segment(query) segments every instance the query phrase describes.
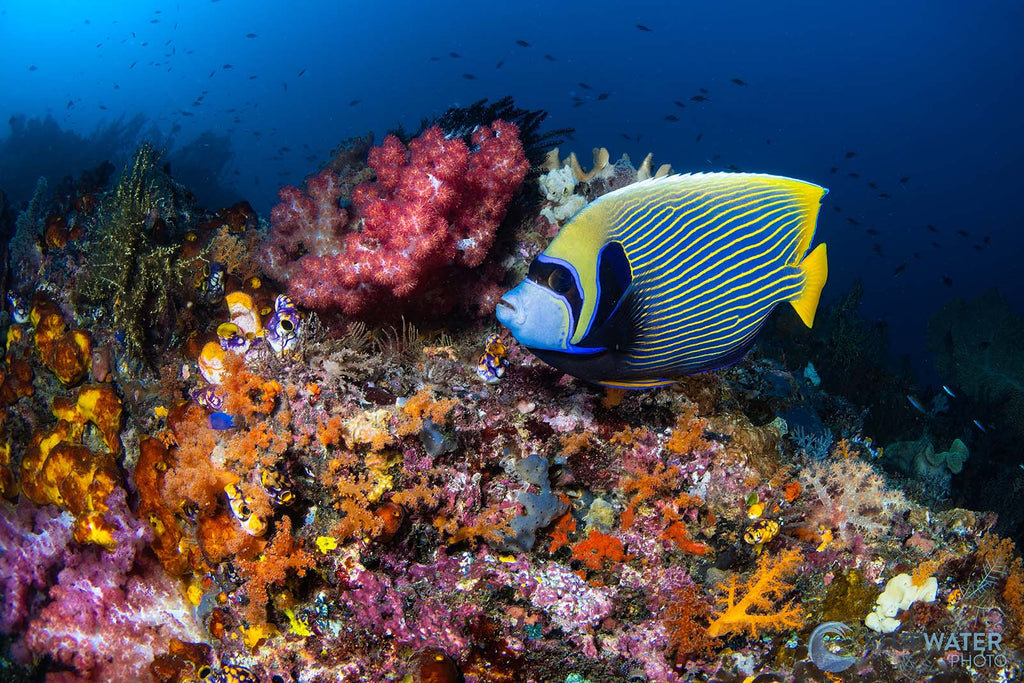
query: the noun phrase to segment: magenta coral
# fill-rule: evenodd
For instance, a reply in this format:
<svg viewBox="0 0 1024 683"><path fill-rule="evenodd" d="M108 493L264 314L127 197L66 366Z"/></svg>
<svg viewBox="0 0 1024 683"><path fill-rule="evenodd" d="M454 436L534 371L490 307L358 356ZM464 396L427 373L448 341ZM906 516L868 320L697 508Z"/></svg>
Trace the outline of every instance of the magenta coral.
<svg viewBox="0 0 1024 683"><path fill-rule="evenodd" d="M50 656L56 664L69 668L88 680L143 680L148 678L148 667L154 655L162 651L172 636L187 641L199 641L202 636L176 583L166 575L156 561L140 553L152 539L152 532L148 525L135 517L127 507L124 489L116 489L108 499L109 509L104 515L113 528L117 546L113 551L68 542L61 550L64 567L57 576L57 583L49 589L49 603L30 614L23 640L16 641L13 650L17 656ZM33 533L37 539L58 520L46 521L42 510L37 517ZM52 535L40 554L51 563L60 535L59 531Z"/></svg>
<svg viewBox="0 0 1024 683"><path fill-rule="evenodd" d="M272 234L265 250L265 265L270 275L287 280L289 293L298 304L321 310L338 310L357 315L388 301L408 302L427 295L440 276L454 267L476 268L483 263L495 238L495 232L529 168L515 124L497 120L489 127L480 127L472 134L473 151L459 138L448 139L436 125L411 142L407 150L396 136L388 136L382 145L370 150L368 161L377 173L377 181L356 186L351 198L359 223L346 226L348 215L341 207L337 178L329 169L307 182L308 196L290 186L280 192L282 203L272 211ZM443 302L431 300L435 307Z"/></svg>

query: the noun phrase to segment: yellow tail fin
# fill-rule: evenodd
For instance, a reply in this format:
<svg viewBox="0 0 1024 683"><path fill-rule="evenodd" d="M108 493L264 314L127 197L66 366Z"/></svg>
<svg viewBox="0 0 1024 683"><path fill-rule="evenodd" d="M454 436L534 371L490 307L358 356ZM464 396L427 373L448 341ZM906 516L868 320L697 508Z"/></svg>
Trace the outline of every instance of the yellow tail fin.
<svg viewBox="0 0 1024 683"><path fill-rule="evenodd" d="M805 276L805 284L801 294L790 302L806 326L810 328L813 324L821 292L827 280L828 268L825 244L820 244L803 259L799 266Z"/></svg>

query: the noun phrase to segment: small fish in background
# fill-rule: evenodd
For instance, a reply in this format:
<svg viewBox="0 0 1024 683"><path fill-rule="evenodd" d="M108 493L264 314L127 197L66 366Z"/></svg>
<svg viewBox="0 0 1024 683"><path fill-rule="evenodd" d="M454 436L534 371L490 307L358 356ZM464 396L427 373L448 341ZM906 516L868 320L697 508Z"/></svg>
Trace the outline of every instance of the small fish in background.
<svg viewBox="0 0 1024 683"><path fill-rule="evenodd" d="M975 419L974 418L973 423L982 433L987 434L988 434L988 430L987 429L979 420Z"/></svg>
<svg viewBox="0 0 1024 683"><path fill-rule="evenodd" d="M879 189L879 186L874 182L869 182L868 184L871 189L875 189L875 190Z"/></svg>
<svg viewBox="0 0 1024 683"><path fill-rule="evenodd" d="M35 65L30 65L27 70L31 72L37 71L38 69L39 68Z"/></svg>
<svg viewBox="0 0 1024 683"><path fill-rule="evenodd" d="M698 143L702 140L703 134L699 132L695 139L695 142Z"/></svg>
<svg viewBox="0 0 1024 683"><path fill-rule="evenodd" d="M968 232L962 229L958 230L957 230L955 234L961 237L965 238L969 236Z"/></svg>
<svg viewBox="0 0 1024 683"><path fill-rule="evenodd" d="M694 95L690 97L690 100L694 102L704 102L709 101L709 98L704 95L697 94L699 95Z"/></svg>
<svg viewBox="0 0 1024 683"><path fill-rule="evenodd" d="M550 54L545 54L544 56L546 60L550 62L554 62L557 61L555 57Z"/></svg>
<svg viewBox="0 0 1024 683"><path fill-rule="evenodd" d="M526 48L531 47L530 43L524 40L515 40L516 44L522 47Z"/></svg>
<svg viewBox="0 0 1024 683"><path fill-rule="evenodd" d="M946 394L952 398L956 399L957 395L946 385L942 385L942 389Z"/></svg>
<svg viewBox="0 0 1024 683"><path fill-rule="evenodd" d="M865 231L868 235L873 236L877 236L880 234L878 230L870 228L869 228Z"/></svg>
<svg viewBox="0 0 1024 683"><path fill-rule="evenodd" d="M620 133L620 136L624 139L628 141L632 141L632 139L629 135L624 133Z"/></svg>
<svg viewBox="0 0 1024 683"><path fill-rule="evenodd" d="M923 406L918 399L913 396L908 394L906 397L911 406L928 417L929 413Z"/></svg>
<svg viewBox="0 0 1024 683"><path fill-rule="evenodd" d="M907 263L902 263L893 270L892 275L897 277L905 271L907 267Z"/></svg>
<svg viewBox="0 0 1024 683"><path fill-rule="evenodd" d="M873 243L873 252L876 256L884 258L884 252L881 244L877 243Z"/></svg>
<svg viewBox="0 0 1024 683"><path fill-rule="evenodd" d="M848 151L844 154L846 159L851 159L857 156L857 152L853 151Z"/></svg>
<svg viewBox="0 0 1024 683"><path fill-rule="evenodd" d="M677 107L681 108L685 108L687 106L682 102L677 100L673 102Z"/></svg>
<svg viewBox="0 0 1024 683"><path fill-rule="evenodd" d="M891 195L890 194L885 192L880 192L882 193L878 193L878 197L884 199L891 199Z"/></svg>
<svg viewBox="0 0 1024 683"><path fill-rule="evenodd" d="M730 81L739 86L744 86L748 85L746 82L741 79L737 78L732 78Z"/></svg>
<svg viewBox="0 0 1024 683"><path fill-rule="evenodd" d="M943 284L949 287L952 287L953 283L953 279L948 276L942 276L942 280Z"/></svg>
<svg viewBox="0 0 1024 683"><path fill-rule="evenodd" d="M838 172L839 168L834 166L830 168L829 173L834 175L835 174Z"/></svg>
<svg viewBox="0 0 1024 683"><path fill-rule="evenodd" d="M703 94L708 94L709 91L705 88L701 87L700 89L699 87L699 92Z"/></svg>
<svg viewBox="0 0 1024 683"><path fill-rule="evenodd" d="M677 116L669 114L671 115L665 115L664 119L671 122L676 122L679 120Z"/></svg>
<svg viewBox="0 0 1024 683"><path fill-rule="evenodd" d="M451 58L460 58L461 56L460 54L453 51L448 53Z"/></svg>
<svg viewBox="0 0 1024 683"><path fill-rule="evenodd" d="M859 173L853 172L849 172L847 175L851 178L855 179L859 179L860 176Z"/></svg>
<svg viewBox="0 0 1024 683"><path fill-rule="evenodd" d="M590 90L591 86L583 82L579 82L578 85L581 88L585 90Z"/></svg>
<svg viewBox="0 0 1024 683"><path fill-rule="evenodd" d="M745 356L772 309L788 301L809 328L813 323L821 291L828 276L825 245L810 249L825 188L803 181L765 174L705 173L649 179L603 195L578 212L530 266L526 280L500 299L496 312L499 321L534 355L561 371L594 383L627 390L669 385L683 376L730 365ZM677 217L689 215L698 204L707 215L683 230ZM700 249L709 243L722 245L711 255ZM671 279L671 272L691 273L687 279ZM751 209L740 217L732 209L750 205ZM658 231L652 224L670 226Z"/></svg>
<svg viewBox="0 0 1024 683"><path fill-rule="evenodd" d="M503 64L504 64L504 60L499 60L495 65L494 69L498 69L502 68Z"/></svg>
<svg viewBox="0 0 1024 683"><path fill-rule="evenodd" d="M641 31L647 32L651 32L653 30L652 29L642 24L636 24L636 28Z"/></svg>
<svg viewBox="0 0 1024 683"><path fill-rule="evenodd" d="M245 37L249 39L253 39L258 37L259 36L255 33L247 33Z"/></svg>
<svg viewBox="0 0 1024 683"><path fill-rule="evenodd" d="M852 217L847 217L847 221L852 225L856 227L860 225L859 221Z"/></svg>
<svg viewBox="0 0 1024 683"><path fill-rule="evenodd" d="M900 184L905 186L910 180L910 176L905 176L901 178L900 178L898 182Z"/></svg>
<svg viewBox="0 0 1024 683"><path fill-rule="evenodd" d="M357 105L362 101L359 99L354 99L349 101L348 106L352 107Z"/></svg>
<svg viewBox="0 0 1024 683"><path fill-rule="evenodd" d="M441 58L437 56L431 56L428 60L432 62L436 62L440 61Z"/></svg>
<svg viewBox="0 0 1024 683"><path fill-rule="evenodd" d="M599 101L603 101L609 99L611 95L611 93L604 92L597 95L596 99Z"/></svg>
<svg viewBox="0 0 1024 683"><path fill-rule="evenodd" d="M302 77L307 71L306 67L305 69L304 67L303 69L299 71L296 77Z"/></svg>
<svg viewBox="0 0 1024 683"><path fill-rule="evenodd" d="M473 74L469 73L464 73L463 75L462 73L462 78L468 80L476 80L477 77Z"/></svg>
<svg viewBox="0 0 1024 683"><path fill-rule="evenodd" d="M833 211L837 213L841 213L842 210L840 206L833 206Z"/></svg>
<svg viewBox="0 0 1024 683"><path fill-rule="evenodd" d="M941 248L941 244L935 241L932 241L931 244L934 248Z"/></svg>
<svg viewBox="0 0 1024 683"><path fill-rule="evenodd" d="M224 64L221 68L225 70L228 70L233 69L233 65L229 63L228 64Z"/></svg>
<svg viewBox="0 0 1024 683"><path fill-rule="evenodd" d="M938 232L937 228L933 225L929 224L925 226L929 231L933 233L937 233Z"/></svg>

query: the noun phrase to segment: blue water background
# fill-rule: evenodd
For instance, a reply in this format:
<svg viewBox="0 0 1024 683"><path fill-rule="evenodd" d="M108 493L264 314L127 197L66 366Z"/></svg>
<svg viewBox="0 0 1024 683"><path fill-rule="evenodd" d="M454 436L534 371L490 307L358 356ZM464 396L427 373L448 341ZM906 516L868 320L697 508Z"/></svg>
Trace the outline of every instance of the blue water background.
<svg viewBox="0 0 1024 683"><path fill-rule="evenodd" d="M244 197L266 213L282 184L301 182L342 138L401 125L410 130L452 105L512 94L520 107L548 110L550 127L574 127L575 137L561 147L589 160L591 147L607 146L615 158L626 152L637 164L648 151L678 171L709 171L735 167L805 178L830 188L820 220L819 239L828 242L831 277L826 300L864 279L866 315L889 324L896 353L910 353L924 370L926 318L951 295L969 297L996 285L1019 311L1024 305L1019 266L1024 247L1021 193L1024 5L1019 2L517 2L219 2L5 2L0 9L0 116L53 117L61 128L87 136L99 127L144 114L145 132L173 152L212 130L209 164L219 182L192 181L210 208ZM40 149L34 162L0 157L0 186L21 200L41 169L58 176L73 171L66 156ZM691 101L704 87L708 102ZM118 149L120 163L131 149Z"/></svg>

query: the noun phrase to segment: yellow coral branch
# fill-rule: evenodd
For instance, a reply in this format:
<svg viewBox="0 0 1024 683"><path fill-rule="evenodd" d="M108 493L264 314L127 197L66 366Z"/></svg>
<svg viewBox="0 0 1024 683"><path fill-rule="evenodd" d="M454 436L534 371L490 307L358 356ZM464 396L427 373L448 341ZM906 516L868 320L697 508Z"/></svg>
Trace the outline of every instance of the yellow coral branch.
<svg viewBox="0 0 1024 683"><path fill-rule="evenodd" d="M743 596L737 601L738 582L734 574L727 585L722 585L727 594L718 601L725 608L716 612L707 632L714 638L730 633L747 631L753 639L760 633L800 627L803 623L803 615L800 606L787 603L780 608L776 608L776 602L794 587L784 579L795 572L804 557L798 549L784 551L775 561L766 556L759 560L758 568L743 587Z"/></svg>

